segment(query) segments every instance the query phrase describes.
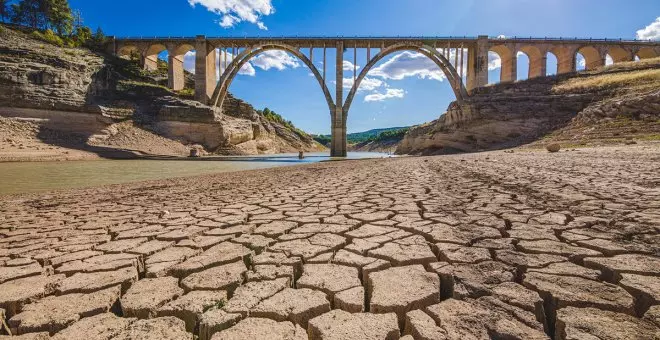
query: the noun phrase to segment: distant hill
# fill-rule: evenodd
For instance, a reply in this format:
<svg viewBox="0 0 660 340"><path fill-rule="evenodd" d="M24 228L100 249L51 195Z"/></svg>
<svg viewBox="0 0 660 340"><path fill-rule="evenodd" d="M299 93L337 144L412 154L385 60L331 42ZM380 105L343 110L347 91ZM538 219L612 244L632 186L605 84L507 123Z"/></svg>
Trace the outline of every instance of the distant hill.
<svg viewBox="0 0 660 340"><path fill-rule="evenodd" d="M347 142L350 144L356 144L374 140L378 138L381 134L386 132L402 130L406 131L411 127L392 127L388 128L372 129L367 131L347 134ZM331 136L329 135L315 135L314 139L320 143L326 145L330 142Z"/></svg>

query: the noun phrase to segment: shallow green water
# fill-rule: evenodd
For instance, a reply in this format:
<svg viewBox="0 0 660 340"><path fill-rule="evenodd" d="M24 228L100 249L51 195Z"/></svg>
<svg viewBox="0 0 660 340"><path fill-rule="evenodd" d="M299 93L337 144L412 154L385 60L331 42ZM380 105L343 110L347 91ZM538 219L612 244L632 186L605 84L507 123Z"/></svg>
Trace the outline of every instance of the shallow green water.
<svg viewBox="0 0 660 340"><path fill-rule="evenodd" d="M287 166L321 161L331 159L326 153L309 153L304 160L299 160L296 155L292 154L252 157L224 157L212 160L105 160L83 161L49 162L18 162L0 163L0 195L5 194L36 192L59 189L89 187L112 184L180 177L226 172ZM348 153L350 159L389 157L385 154L374 153Z"/></svg>

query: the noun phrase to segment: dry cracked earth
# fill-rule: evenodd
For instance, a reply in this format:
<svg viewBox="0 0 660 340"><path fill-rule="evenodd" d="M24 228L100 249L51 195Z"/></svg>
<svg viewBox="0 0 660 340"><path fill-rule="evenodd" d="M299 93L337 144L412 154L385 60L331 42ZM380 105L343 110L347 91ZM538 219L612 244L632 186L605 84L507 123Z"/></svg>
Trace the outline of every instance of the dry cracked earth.
<svg viewBox="0 0 660 340"><path fill-rule="evenodd" d="M25 339L369 339L660 339L660 146L656 145L593 149L548 154L539 152L495 152L469 155L340 162L125 185L0 199L0 305L4 330Z"/></svg>

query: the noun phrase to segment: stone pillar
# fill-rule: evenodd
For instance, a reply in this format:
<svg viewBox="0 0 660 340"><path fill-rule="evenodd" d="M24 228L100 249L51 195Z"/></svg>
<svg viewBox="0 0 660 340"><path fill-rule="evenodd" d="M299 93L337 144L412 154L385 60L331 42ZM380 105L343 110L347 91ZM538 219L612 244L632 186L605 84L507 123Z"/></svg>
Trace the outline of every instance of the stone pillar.
<svg viewBox="0 0 660 340"><path fill-rule="evenodd" d="M343 59L344 47L343 42L338 41L336 47L336 90L335 107L334 112L331 112L331 124L332 128L331 135L331 157L347 157L347 143L346 114L343 109Z"/></svg>
<svg viewBox="0 0 660 340"><path fill-rule="evenodd" d="M151 71L156 71L158 68L158 55L144 55L143 58L143 66L144 70Z"/></svg>
<svg viewBox="0 0 660 340"><path fill-rule="evenodd" d="M528 78L534 78L544 76L546 75L547 54L542 54L544 55L538 56L530 60Z"/></svg>
<svg viewBox="0 0 660 340"><path fill-rule="evenodd" d="M557 59L557 73L562 74L574 72L576 71L576 51L571 48L564 48L560 49L553 51Z"/></svg>
<svg viewBox="0 0 660 340"><path fill-rule="evenodd" d="M214 46L208 43L205 36L197 36L195 46L196 51L195 74L195 99L204 104L209 103L215 89L217 83L216 76L216 55Z"/></svg>
<svg viewBox="0 0 660 340"><path fill-rule="evenodd" d="M185 80L183 62L183 55L176 55L175 49L171 49L167 52L169 53L168 60L168 87L174 91L178 91L182 90L185 86Z"/></svg>
<svg viewBox="0 0 660 340"><path fill-rule="evenodd" d="M468 71L467 90L470 91L475 88L487 85L488 81L488 36L479 36L476 43L473 48L470 49L468 55Z"/></svg>
<svg viewBox="0 0 660 340"><path fill-rule="evenodd" d="M517 80L517 54L515 50L512 50L510 58L505 59L501 57L501 67L500 82L504 83L505 82L512 82Z"/></svg>

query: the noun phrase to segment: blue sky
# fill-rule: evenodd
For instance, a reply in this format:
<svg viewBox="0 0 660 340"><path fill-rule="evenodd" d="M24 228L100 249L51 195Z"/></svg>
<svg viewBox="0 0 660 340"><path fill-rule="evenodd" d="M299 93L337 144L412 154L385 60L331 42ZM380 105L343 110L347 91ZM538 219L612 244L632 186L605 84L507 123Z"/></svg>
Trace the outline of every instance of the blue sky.
<svg viewBox="0 0 660 340"><path fill-rule="evenodd" d="M621 1L607 0L463 0L459 1L423 0L132 0L70 0L71 6L81 11L85 24L94 28L101 26L106 34L120 36L193 36L201 34L209 36L389 36L421 35L426 36L465 36L488 35L551 37L635 38L640 29L642 36L657 39L660 34L660 3L656 0ZM413 53L405 52L382 61L369 75L370 82L363 85L349 112L348 131L355 132L376 128L417 124L437 119L454 99L450 86L435 67ZM320 88L304 64L283 53L259 56L232 84L230 92L259 108L269 107L309 133L330 133L330 115ZM334 74L334 56L328 54L328 75ZM366 64L366 52L358 51L357 66ZM497 79L499 73L495 60L490 78ZM527 69L524 55L519 62L519 70ZM328 86L334 94L333 76L328 76ZM350 49L343 57L352 63L353 53ZM320 68L320 53L315 51L315 64ZM352 78L352 68L348 67L344 77Z"/></svg>

